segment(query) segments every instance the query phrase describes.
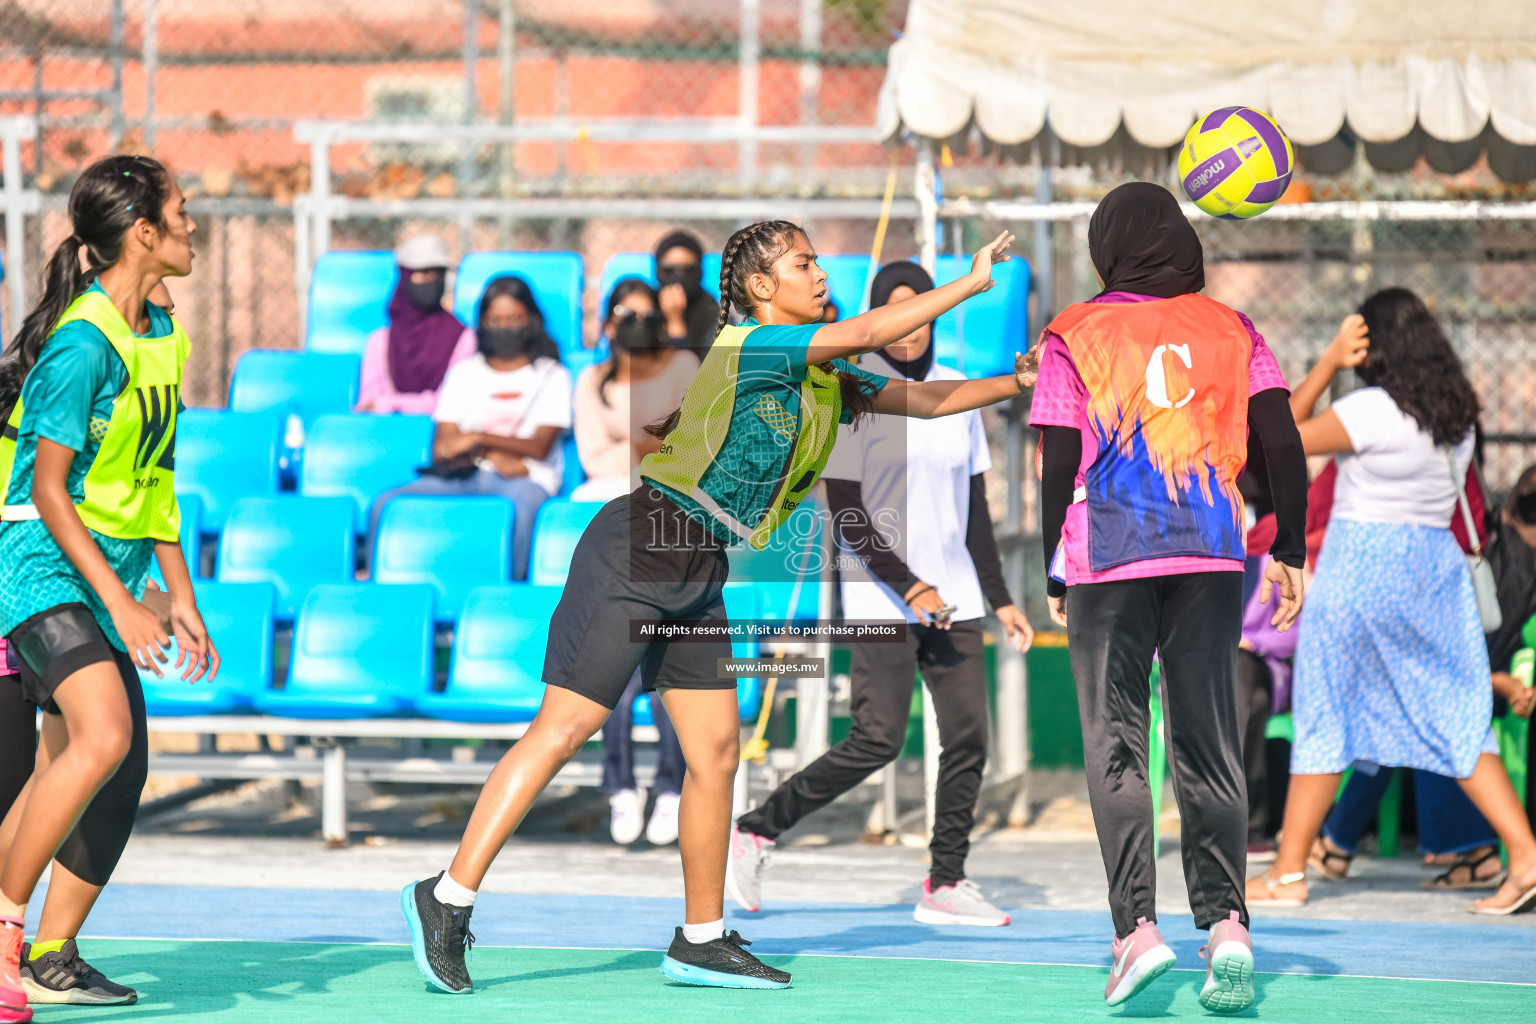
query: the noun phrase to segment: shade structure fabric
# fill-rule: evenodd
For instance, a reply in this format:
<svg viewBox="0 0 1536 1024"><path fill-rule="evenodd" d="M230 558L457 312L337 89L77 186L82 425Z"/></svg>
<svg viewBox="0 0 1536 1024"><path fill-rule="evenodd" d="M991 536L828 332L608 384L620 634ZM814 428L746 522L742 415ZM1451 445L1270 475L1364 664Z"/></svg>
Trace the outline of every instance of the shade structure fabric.
<svg viewBox="0 0 1536 1024"><path fill-rule="evenodd" d="M1525 0L1314 0L1231 0L1218 4L1195 0L912 0L905 31L892 47L877 116L878 127L889 136L906 129L933 138L955 137L973 123L993 145L1015 146L1037 138L1046 126L1067 146L1091 150L1121 138L1154 150L1176 146L1199 113L1235 104L1255 106L1274 116L1300 148L1303 164L1337 162L1340 136L1366 144L1368 158L1382 166L1409 163L1422 153L1440 170L1468 167L1486 149L1495 172L1525 178L1536 142L1536 3Z"/></svg>

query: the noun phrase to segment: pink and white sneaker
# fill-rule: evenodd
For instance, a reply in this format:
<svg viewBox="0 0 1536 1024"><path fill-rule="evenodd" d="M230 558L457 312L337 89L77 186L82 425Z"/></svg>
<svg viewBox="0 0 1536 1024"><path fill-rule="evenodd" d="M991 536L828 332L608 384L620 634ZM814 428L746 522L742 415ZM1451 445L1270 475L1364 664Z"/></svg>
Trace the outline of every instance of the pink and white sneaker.
<svg viewBox="0 0 1536 1024"><path fill-rule="evenodd" d="M1157 927L1143 917L1137 919L1137 927L1125 938L1115 938L1112 945L1112 963L1105 993L1105 1002L1112 1006L1119 1005L1140 992L1153 980L1168 970L1175 962L1175 954L1164 942Z"/></svg>
<svg viewBox="0 0 1536 1024"><path fill-rule="evenodd" d="M921 896L914 909L914 920L923 924L999 927L1009 925L1012 916L988 903L977 884L968 879L961 879L953 885L942 886L936 890L931 889L931 880L925 879Z"/></svg>
<svg viewBox="0 0 1536 1024"><path fill-rule="evenodd" d="M20 977L20 960L25 924L21 918L0 915L0 1020L8 1024L20 1024L32 1020L32 1013Z"/></svg>
<svg viewBox="0 0 1536 1024"><path fill-rule="evenodd" d="M776 845L774 841L741 830L733 825L730 839L725 884L727 892L744 910L755 912L761 908L761 882L768 855Z"/></svg>
<svg viewBox="0 0 1536 1024"><path fill-rule="evenodd" d="M1208 968L1205 982L1199 995L1199 1002L1208 1010L1224 1013L1240 1011L1253 1003L1255 998L1253 985L1254 963L1251 938L1247 930L1240 922L1238 911L1230 911L1229 918L1218 922L1210 929L1208 944L1199 951L1202 957L1208 956Z"/></svg>

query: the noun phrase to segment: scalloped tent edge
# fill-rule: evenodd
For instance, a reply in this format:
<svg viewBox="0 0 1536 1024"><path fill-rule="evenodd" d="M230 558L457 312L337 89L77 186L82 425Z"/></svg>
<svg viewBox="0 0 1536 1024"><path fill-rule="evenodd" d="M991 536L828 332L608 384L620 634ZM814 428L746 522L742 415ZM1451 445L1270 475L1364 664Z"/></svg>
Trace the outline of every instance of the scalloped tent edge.
<svg viewBox="0 0 1536 1024"><path fill-rule="evenodd" d="M1191 0L1158 0L1154 13L1138 0L1076 0L1070 20L1061 18L1059 5L1038 0L912 0L906 30L892 46L877 113L877 129L887 138L909 131L926 138L953 138L974 127L993 148L1029 147L1048 127L1068 150L1062 162L1092 161L1094 153L1172 150L1199 113L1238 102L1272 113L1297 145L1299 163L1316 173L1335 174L1351 165L1358 142L1373 166L1385 171L1406 170L1422 155L1433 169L1451 175L1470 168L1485 152L1494 174L1510 183L1536 179L1536 2L1483 0L1474 19L1462 0L1417 0L1406 14L1401 0L1300 0L1284 5L1236 0L1223 5L1220 23L1207 25L1209 5Z"/></svg>

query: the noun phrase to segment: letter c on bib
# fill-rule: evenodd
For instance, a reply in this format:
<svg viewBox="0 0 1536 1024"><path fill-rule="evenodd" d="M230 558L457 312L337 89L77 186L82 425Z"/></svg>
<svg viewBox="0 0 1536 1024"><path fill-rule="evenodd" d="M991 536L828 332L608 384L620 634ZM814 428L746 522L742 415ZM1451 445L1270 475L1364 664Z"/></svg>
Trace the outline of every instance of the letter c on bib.
<svg viewBox="0 0 1536 1024"><path fill-rule="evenodd" d="M1190 402L1195 395L1195 389L1191 387L1186 395L1177 402L1173 402L1168 395L1166 376L1163 363L1164 352L1171 352L1178 356L1186 368L1193 368L1189 345L1164 345L1160 344L1152 351L1146 370L1146 392L1147 400L1157 407L1168 409L1181 408Z"/></svg>

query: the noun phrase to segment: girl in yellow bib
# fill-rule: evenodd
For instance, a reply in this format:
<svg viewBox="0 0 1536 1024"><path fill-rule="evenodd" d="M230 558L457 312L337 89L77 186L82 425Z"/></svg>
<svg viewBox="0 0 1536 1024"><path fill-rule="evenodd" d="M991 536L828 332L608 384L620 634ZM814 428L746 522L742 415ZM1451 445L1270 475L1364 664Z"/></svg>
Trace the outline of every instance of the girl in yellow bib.
<svg viewBox="0 0 1536 1024"><path fill-rule="evenodd" d="M1005 232L976 254L970 274L952 283L838 323L822 324L828 281L807 235L793 223L768 220L733 234L721 254L721 313L715 339L676 413L647 429L663 438L661 448L641 462L641 487L606 504L589 525L574 551L567 584L552 619L542 679L548 684L541 708L525 736L503 757L482 791L456 856L445 873L406 886L401 896L417 963L432 985L454 993L473 989L464 962L474 897L496 854L548 783L603 724L639 665L645 690L657 692L674 724L687 767L678 817L686 896L685 923L676 930L661 971L673 981L718 987L784 988L791 977L752 956L738 932L724 933L723 892L740 730L736 680L718 670L731 653L729 639L679 643L645 639L647 627L671 618L727 627L722 591L728 568L726 546L739 539L760 550L815 485L837 436L837 426L871 412L926 417L964 412L1014 397L1033 381L1020 356L1016 373L988 379L911 382L864 372L846 360L898 341L992 284L992 264L1006 260L1011 236ZM942 603L930 586L905 595L913 609L931 618ZM731 308L746 318L739 326L726 326Z"/></svg>
<svg viewBox="0 0 1536 1024"><path fill-rule="evenodd" d="M40 975L20 963L25 909L43 869L53 857L94 896L115 868L130 831L147 770L147 737L139 668L161 675L169 640L156 615L140 604L153 557L157 559L171 599L171 621L180 653L174 667L188 683L217 672L218 658L197 609L178 535L179 517L173 487L175 426L188 341L178 324L146 298L163 278L191 272L193 226L177 183L158 162L121 155L101 160L84 171L69 195L72 232L48 260L45 292L0 361L0 409L5 413L0 458L4 505L0 515L0 628L19 655L22 687L28 699L45 711L42 738L46 756L0 828L0 1005L12 1020L30 1020L26 992L38 992ZM90 971L77 955L56 975ZM83 919L90 902L72 912Z"/></svg>

